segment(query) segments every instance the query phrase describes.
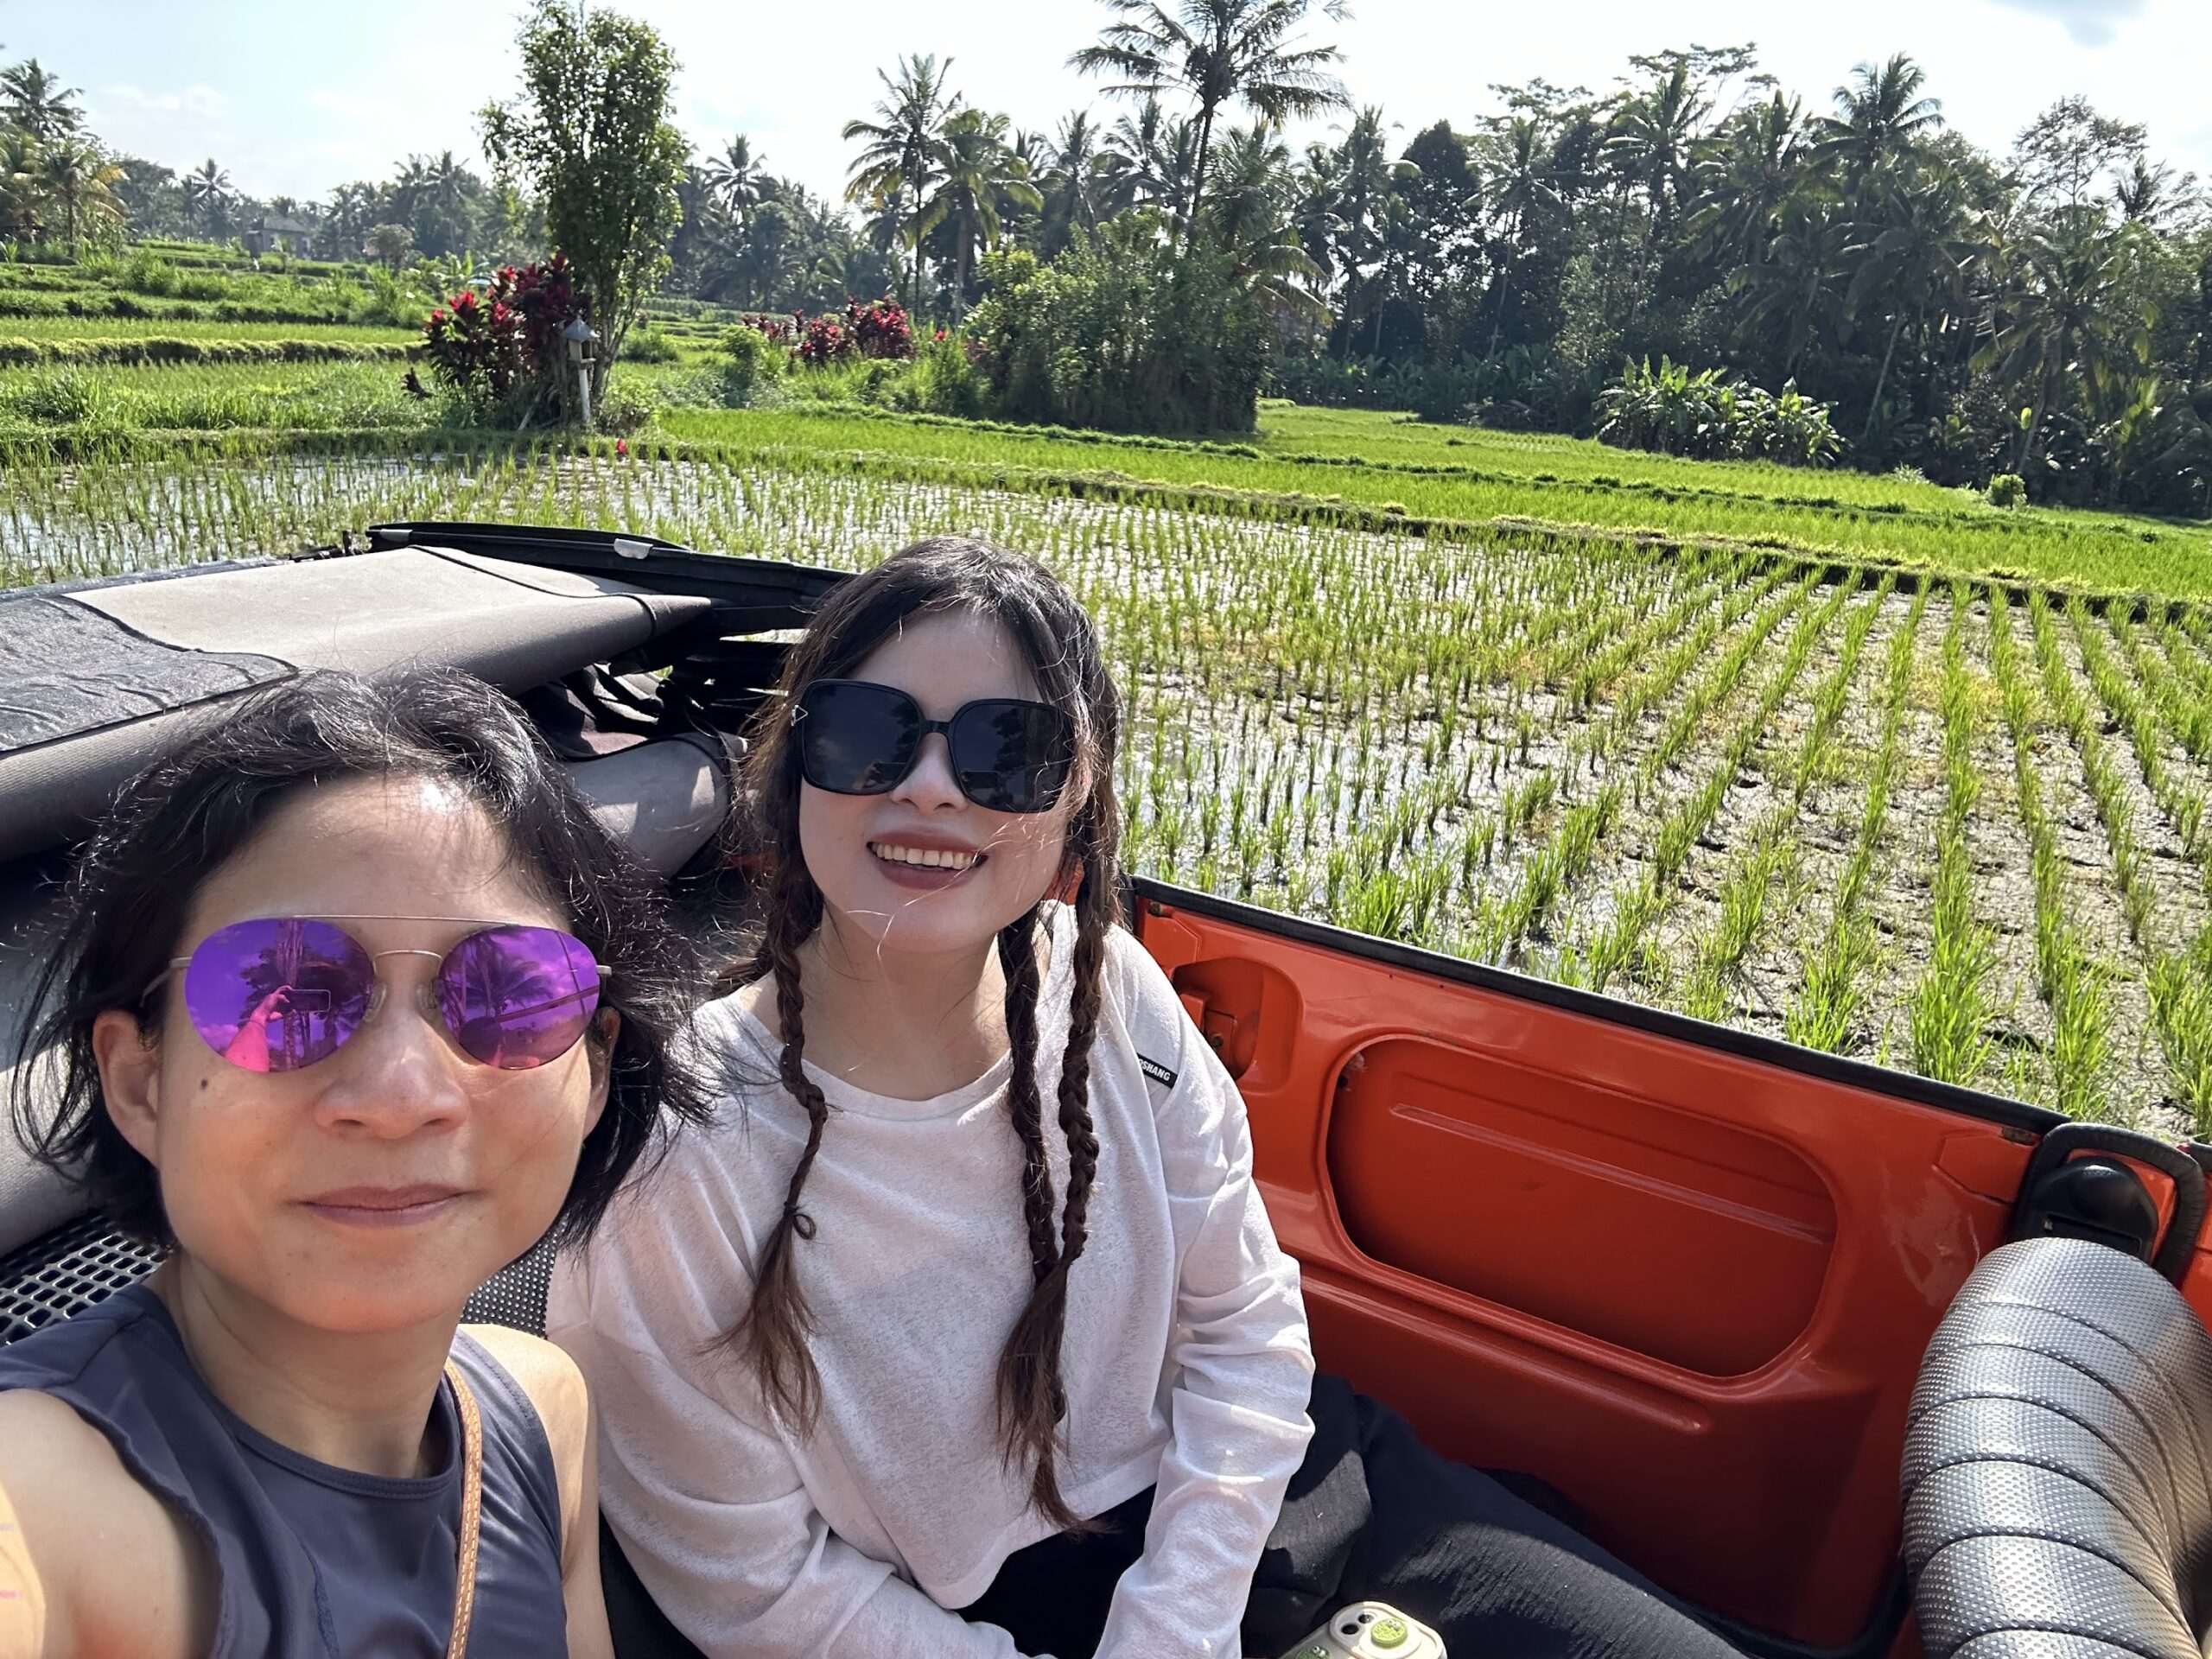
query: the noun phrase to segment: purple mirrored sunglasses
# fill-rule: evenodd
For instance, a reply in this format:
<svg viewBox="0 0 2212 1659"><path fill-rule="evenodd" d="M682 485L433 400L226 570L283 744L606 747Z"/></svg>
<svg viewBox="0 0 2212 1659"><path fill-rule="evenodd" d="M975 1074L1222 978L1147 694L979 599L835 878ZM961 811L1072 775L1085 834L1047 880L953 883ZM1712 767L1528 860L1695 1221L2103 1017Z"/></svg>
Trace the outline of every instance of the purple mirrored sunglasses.
<svg viewBox="0 0 2212 1659"><path fill-rule="evenodd" d="M232 1065L259 1073L289 1072L324 1060L353 1039L381 1003L380 957L423 955L438 962L429 996L450 1038L461 1052L486 1065L511 1070L537 1068L569 1052L587 1031L610 970L600 965L582 942L557 928L512 924L482 924L443 953L416 949L372 952L337 923L348 920L458 920L461 918L266 918L237 922L211 934L168 969L181 973L185 1005L191 1023L210 1048Z"/></svg>

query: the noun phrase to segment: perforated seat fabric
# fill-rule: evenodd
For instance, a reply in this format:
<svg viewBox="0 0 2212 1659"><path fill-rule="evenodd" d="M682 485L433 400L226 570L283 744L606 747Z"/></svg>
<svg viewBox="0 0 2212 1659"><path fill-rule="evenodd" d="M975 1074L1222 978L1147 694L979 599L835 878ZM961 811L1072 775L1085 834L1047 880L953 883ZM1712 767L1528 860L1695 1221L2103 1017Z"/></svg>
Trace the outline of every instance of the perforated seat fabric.
<svg viewBox="0 0 2212 1659"><path fill-rule="evenodd" d="M1929 1345L1911 1403L1903 1471L1905 1559L1927 1659L2202 1659L2212 1617L2212 1338L2175 1289L2149 1267L2101 1243L2041 1237L2006 1246L1984 1260L1959 1294Z"/></svg>

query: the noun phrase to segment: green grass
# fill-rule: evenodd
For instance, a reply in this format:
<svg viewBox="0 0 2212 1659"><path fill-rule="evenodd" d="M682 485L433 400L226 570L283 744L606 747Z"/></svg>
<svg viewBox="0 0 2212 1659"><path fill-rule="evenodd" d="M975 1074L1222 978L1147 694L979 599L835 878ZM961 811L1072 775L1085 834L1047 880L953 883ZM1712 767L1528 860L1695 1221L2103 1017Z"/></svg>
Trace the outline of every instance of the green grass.
<svg viewBox="0 0 2212 1659"><path fill-rule="evenodd" d="M835 454L886 463L949 462L960 482L999 479L1012 486L1055 488L1055 480L1132 480L1310 499L1420 520L1456 521L1502 529L1571 529L1682 541L1713 540L1925 571L1939 576L1989 576L2106 593L2212 596L2212 527L2047 510L2001 511L1963 503L1949 507L1821 506L1725 490L1656 489L1625 478L1617 484L1490 473L1420 472L1348 461L1328 465L1294 460L1247 444L1205 446L823 410L671 410L660 424L670 436L769 459ZM1843 475L1773 471L1782 484L1821 486Z"/></svg>
<svg viewBox="0 0 2212 1659"><path fill-rule="evenodd" d="M92 340L161 338L226 340L312 339L363 343L413 343L422 339L422 330L327 323L306 317L297 321L256 323L192 320L57 317L0 317L0 339Z"/></svg>
<svg viewBox="0 0 2212 1659"><path fill-rule="evenodd" d="M1973 493L1887 475L1791 468L1768 462L1701 461L1622 449L1566 435L1512 432L1422 422L1408 414L1300 406L1277 399L1262 403L1259 440L1262 448L1281 454L1319 454L1411 464L1449 466L1581 480L1607 478L1687 488L1722 488L1752 495L1832 498L1853 505L1891 505L1932 510L1950 510L1976 503Z"/></svg>

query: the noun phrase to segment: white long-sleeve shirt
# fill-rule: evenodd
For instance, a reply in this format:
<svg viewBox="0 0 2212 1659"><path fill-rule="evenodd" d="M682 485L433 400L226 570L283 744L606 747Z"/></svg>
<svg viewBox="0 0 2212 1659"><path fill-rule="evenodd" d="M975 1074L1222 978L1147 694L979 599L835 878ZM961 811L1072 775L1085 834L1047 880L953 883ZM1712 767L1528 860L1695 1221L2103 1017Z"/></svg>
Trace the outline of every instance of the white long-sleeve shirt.
<svg viewBox="0 0 2212 1659"><path fill-rule="evenodd" d="M1006 1659L1016 1652L1006 1631L946 1612L978 1599L1009 1555L1052 1530L1028 1505L1027 1464L1007 1465L995 1413L997 1357L1032 1285L1019 1193L1020 1154L1004 1106L1007 1059L963 1090L920 1102L874 1095L810 1067L832 1109L803 1203L817 1231L793 1246L811 1312L823 1409L812 1433L797 1433L768 1409L741 1355L719 1343L746 1308L754 1264L804 1141L804 1115L775 1080L775 1039L728 998L702 1010L696 1032L728 1079L712 1127L680 1135L669 1157L632 1186L588 1251L556 1269L548 1329L586 1372L601 1415L601 1503L641 1579L671 1620L714 1659ZM1233 1658L1253 1571L1312 1431L1306 1412L1313 1363L1295 1264L1280 1249L1254 1184L1246 1112L1233 1084L1141 944L1115 930L1092 1058L1090 1107L1101 1148L1087 1248L1071 1269L1062 1363L1069 1402L1058 1478L1071 1508L1090 1516L1155 1487L1142 1556L1116 1589L1098 1659ZM1065 1192L1066 1161L1052 1103L1067 1018L1072 918L1059 913L1039 1007L1039 1077L1057 1198ZM1174 1078L1148 1081L1146 1060Z"/></svg>

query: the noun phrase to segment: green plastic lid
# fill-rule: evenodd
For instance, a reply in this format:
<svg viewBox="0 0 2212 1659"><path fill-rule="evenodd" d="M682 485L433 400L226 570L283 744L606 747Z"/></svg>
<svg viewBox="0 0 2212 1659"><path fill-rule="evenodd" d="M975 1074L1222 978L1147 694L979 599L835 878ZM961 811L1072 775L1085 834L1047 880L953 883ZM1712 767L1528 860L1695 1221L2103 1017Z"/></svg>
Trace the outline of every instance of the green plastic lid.
<svg viewBox="0 0 2212 1659"><path fill-rule="evenodd" d="M1409 1626L1402 1619L1393 1617L1385 1617L1378 1619L1366 1633L1375 1647L1384 1649L1393 1649L1403 1645L1410 1639L1411 1632Z"/></svg>

